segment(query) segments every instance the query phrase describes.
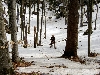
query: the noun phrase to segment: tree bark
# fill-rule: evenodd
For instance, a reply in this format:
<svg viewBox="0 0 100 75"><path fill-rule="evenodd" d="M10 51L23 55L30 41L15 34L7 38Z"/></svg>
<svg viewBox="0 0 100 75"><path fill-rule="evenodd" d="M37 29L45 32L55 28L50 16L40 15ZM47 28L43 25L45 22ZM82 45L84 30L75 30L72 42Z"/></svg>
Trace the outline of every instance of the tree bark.
<svg viewBox="0 0 100 75"><path fill-rule="evenodd" d="M36 39L36 44L38 45L39 44L38 41L40 39L38 39L39 27L39 1L41 0L37 0L37 32L36 36L37 34Z"/></svg>
<svg viewBox="0 0 100 75"><path fill-rule="evenodd" d="M88 13L87 11L88 17L88 56L90 56L90 39L92 27L92 0L89 0L87 8Z"/></svg>
<svg viewBox="0 0 100 75"><path fill-rule="evenodd" d="M29 0L29 21L28 30L28 34L30 34L30 23L31 11L31 1Z"/></svg>
<svg viewBox="0 0 100 75"><path fill-rule="evenodd" d="M77 5L79 5L78 0L69 0L68 10L69 8L68 15L68 20L67 33L67 38L65 50L63 56L63 57L67 57L70 58L72 56L77 57L77 52L78 38L78 27L79 15L78 10L79 6Z"/></svg>
<svg viewBox="0 0 100 75"><path fill-rule="evenodd" d="M3 16L3 9L1 1L0 2L0 75L12 75L11 72L12 67L11 60L9 55L8 44L6 34L4 23Z"/></svg>
<svg viewBox="0 0 100 75"><path fill-rule="evenodd" d="M17 35L17 31L16 18L16 0L10 0L11 5L10 12L10 17L9 15L10 18L9 23L11 27L11 39L13 43L12 46L13 44L12 51L12 62L18 62L19 60L18 52L18 48Z"/></svg>
<svg viewBox="0 0 100 75"><path fill-rule="evenodd" d="M81 18L80 23L80 27L83 27L83 0L80 0L80 3L81 7L80 5L81 11Z"/></svg>

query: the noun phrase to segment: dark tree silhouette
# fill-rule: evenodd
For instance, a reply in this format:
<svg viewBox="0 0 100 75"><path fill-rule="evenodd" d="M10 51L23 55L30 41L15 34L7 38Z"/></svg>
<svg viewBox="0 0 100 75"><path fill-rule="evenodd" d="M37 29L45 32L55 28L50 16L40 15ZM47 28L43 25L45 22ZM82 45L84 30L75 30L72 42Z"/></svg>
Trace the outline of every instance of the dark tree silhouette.
<svg viewBox="0 0 100 75"><path fill-rule="evenodd" d="M68 14L68 20L67 33L67 38L65 50L63 55L61 56L64 57L70 58L71 56L76 57L77 57L77 52L78 38L78 27L79 15L78 11L79 5L78 0L69 0L68 7L68 11L69 9Z"/></svg>

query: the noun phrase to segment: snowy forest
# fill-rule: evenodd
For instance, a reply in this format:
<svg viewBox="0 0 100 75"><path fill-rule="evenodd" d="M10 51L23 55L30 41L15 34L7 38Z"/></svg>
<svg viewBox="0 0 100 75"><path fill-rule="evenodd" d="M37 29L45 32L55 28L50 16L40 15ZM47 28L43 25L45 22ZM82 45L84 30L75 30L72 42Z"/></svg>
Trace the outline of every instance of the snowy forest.
<svg viewBox="0 0 100 75"><path fill-rule="evenodd" d="M99 35L100 29L100 0L0 0L0 75L100 75L100 33Z"/></svg>

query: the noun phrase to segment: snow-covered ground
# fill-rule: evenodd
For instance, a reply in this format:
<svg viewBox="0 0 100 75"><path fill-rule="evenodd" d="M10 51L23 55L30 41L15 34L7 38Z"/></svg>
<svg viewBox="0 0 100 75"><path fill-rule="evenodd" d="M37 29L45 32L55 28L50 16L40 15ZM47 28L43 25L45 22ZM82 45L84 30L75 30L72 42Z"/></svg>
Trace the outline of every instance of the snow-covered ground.
<svg viewBox="0 0 100 75"><path fill-rule="evenodd" d="M35 15L31 15L31 32L32 33L28 34L28 44L30 44L30 47L26 48L23 48L22 45L24 44L19 44L18 46L19 56L22 57L27 61L33 62L33 64L31 66L27 67L18 67L17 71L20 72L26 72L28 73L33 71L42 73L46 73L43 75L91 75L100 74L100 55L99 55L95 57L88 57L88 37L87 35L83 35L84 31L88 28L87 26L81 27L79 27L79 33L78 38L79 36L78 43L78 48L77 52L79 57L85 59L86 61L87 59L86 64L82 64L78 62L77 62L62 58L57 58L60 57L64 52L66 43L64 39L68 38L67 37L67 29L64 28L67 28L67 25L65 25L65 19L63 18L55 19L54 13L46 10L46 28L47 26L46 31L47 29L46 38L45 40L44 35L44 31L45 25L43 25L42 38L42 42L40 43L44 46L37 46L37 48L34 48L34 26L36 26L37 22L37 16ZM94 6L95 12L93 12L93 24L92 22L93 30L93 34L91 36L91 52L100 53L100 20L100 11L99 9L98 14L96 10L97 10L96 6ZM50 48L49 42L50 44L50 38L52 34L55 35L56 41L56 45L57 49L54 49L54 47ZM96 12L97 14L97 28L98 29L94 30L94 21L96 17L95 18ZM27 9L26 20L26 25L28 21L28 7ZM19 26L18 39L19 41L20 39L20 34L21 36L20 28ZM7 40L11 41L10 40L10 34L7 34ZM84 14L84 21L86 21L86 17ZM51 19L47 18L49 17L53 17ZM9 47L10 51L11 51L11 46ZM100 7L100 4L97 5ZM41 10L40 13L41 15ZM7 10L7 7L6 8ZM41 17L40 18L41 20ZM44 19L45 21L45 18ZM20 25L20 22L19 23ZM41 22L40 23L41 25ZM81 30L83 31L80 31Z"/></svg>

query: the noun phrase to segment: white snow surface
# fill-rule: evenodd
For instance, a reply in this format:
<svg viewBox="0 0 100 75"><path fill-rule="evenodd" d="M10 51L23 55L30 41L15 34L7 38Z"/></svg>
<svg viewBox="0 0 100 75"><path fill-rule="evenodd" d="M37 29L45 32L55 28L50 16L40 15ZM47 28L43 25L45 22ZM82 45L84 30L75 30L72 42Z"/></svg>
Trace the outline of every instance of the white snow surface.
<svg viewBox="0 0 100 75"><path fill-rule="evenodd" d="M42 39L41 44L44 46L36 46L38 47L34 48L34 26L36 26L37 22L37 16L33 14L32 16L31 14L31 32L32 33L28 34L28 44L31 46L27 48L23 48L23 44L19 44L18 47L19 56L22 57L24 57L24 60L31 62L33 61L33 64L31 66L27 67L18 67L17 71L21 73L21 72L25 72L28 73L33 71L35 72L46 73L43 75L93 75L100 74L100 55L99 55L95 57L88 57L88 37L87 35L83 35L84 31L88 28L87 26L81 27L79 27L78 40L78 48L77 52L79 57L87 60L85 65L78 62L73 61L63 58L57 58L60 57L64 52L66 43L64 39L68 38L67 37L67 29L63 29L68 27L65 24L65 18L62 18L56 19L53 12L51 11L47 11L46 9L46 23L47 27L46 29L47 31L46 35L46 39L44 38L45 34L44 36L45 31L44 26L45 26L43 23ZM91 52L100 53L100 11L99 9L98 14L96 10L98 10L97 9L95 5L94 6L95 12L93 12L93 21L92 25L93 33L91 36ZM57 49L54 49L54 47L50 48L49 42L50 44L50 38L52 34L55 36L56 40L56 45ZM19 20L18 26L19 28L17 37L19 41L21 39L20 35L21 35L19 24L20 24L20 22ZM96 19L97 24L97 28L98 29L94 30L95 22L94 22L96 18L96 12L97 14L97 21ZM28 17L26 19L26 24L27 24L29 16L28 11L29 11L27 7L27 14L24 16ZM11 41L10 34L6 34L7 36L7 40L10 41ZM40 12L40 20L39 24L41 27L41 9ZM85 14L83 18L85 22L86 21L86 17ZM6 11L7 11L7 7L4 3L2 4L6 7ZM11 46L10 44L9 51L11 51ZM47 68L51 66L53 66L53 68ZM47 18L49 17L53 17L51 19ZM100 7L100 4L98 4L98 7ZM42 19L45 20L45 17ZM9 18L5 16L7 19ZM87 6L83 7L86 8L86 7ZM39 30L41 28L40 26ZM60 67L57 66L61 65L60 66ZM99 64L98 62L99 60ZM33 12L33 9L32 10ZM80 13L80 10L79 11ZM79 24L80 26L80 23ZM83 31L80 31L81 30ZM65 66L67 67L64 67Z"/></svg>

